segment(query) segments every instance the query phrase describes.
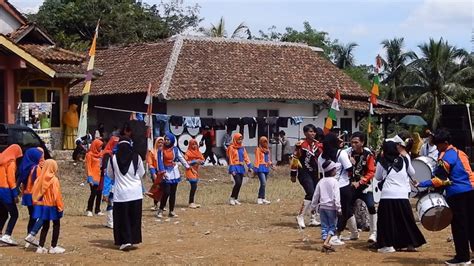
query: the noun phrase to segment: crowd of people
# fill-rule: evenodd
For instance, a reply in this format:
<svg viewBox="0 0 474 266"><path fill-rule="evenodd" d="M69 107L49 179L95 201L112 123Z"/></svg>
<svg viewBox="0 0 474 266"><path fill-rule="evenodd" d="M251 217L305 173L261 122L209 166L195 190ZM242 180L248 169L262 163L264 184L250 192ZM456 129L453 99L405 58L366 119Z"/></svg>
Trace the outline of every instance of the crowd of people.
<svg viewBox="0 0 474 266"><path fill-rule="evenodd" d="M437 193L444 193L453 214L451 225L456 254L447 264L470 263L469 249L474 250L474 211L474 177L466 155L451 145L449 132L442 130L430 134L424 142L416 135L409 136L403 132L384 141L379 151L373 151L366 147L366 133L354 132L350 137L350 147L346 148L340 136L308 124L302 129L306 139L298 141L292 152L284 132L279 132L279 140L283 147L282 160L290 163L291 182L299 182L305 193L303 201L296 217L297 225L302 229L306 227L305 215L310 215L309 225L321 226L322 250L328 252L336 251L335 247L360 238L354 213L354 202L360 198L368 208L370 229L368 240L378 252L414 251L427 242L416 224L409 198L411 187L435 187ZM90 191L86 212L86 216L103 215L100 206L102 201L107 202L106 215L106 226L113 229L114 241L120 250L128 250L142 241L141 228L143 195L153 198L157 218L163 218L165 211L170 218L176 218L175 208L177 187L182 178L178 163L185 168L184 177L190 184L188 207L193 209L201 207L195 200L199 181L200 166L204 164L205 158L199 150L199 143L193 139L189 142L187 151L183 154L175 144L176 138L170 132L156 139L153 149L148 151L146 158L152 185L146 192L142 180L146 171L141 157L133 148L132 129L125 125L120 134L114 134L105 142L99 129L83 157ZM59 182L57 164L53 159L44 160L42 148L28 148L24 154L19 146L15 144L8 147L0 156L0 216L1 242L11 245L18 244L11 238L18 216L17 204L21 193L21 204L27 206L30 217L25 238L27 245L37 246L37 253L62 253L66 250L59 246L60 221L64 209ZM229 133L224 140L229 173L234 181L228 203L233 206L240 205L239 194L245 176L250 173L257 176L260 184L257 195L257 204L271 204L265 195L268 174L273 168L268 138L260 137L255 153L255 159L252 163L243 144L243 136L239 133ZM411 162L412 158L418 155L434 157L438 162L431 179L419 183L412 177L416 174ZM52 240L49 250L44 247L51 220L53 224ZM377 188L381 191L380 200L376 209L374 192ZM17 170L16 160L23 157ZM342 235L347 228L349 236ZM35 238L41 228L40 238ZM7 228L2 229L8 220Z"/></svg>

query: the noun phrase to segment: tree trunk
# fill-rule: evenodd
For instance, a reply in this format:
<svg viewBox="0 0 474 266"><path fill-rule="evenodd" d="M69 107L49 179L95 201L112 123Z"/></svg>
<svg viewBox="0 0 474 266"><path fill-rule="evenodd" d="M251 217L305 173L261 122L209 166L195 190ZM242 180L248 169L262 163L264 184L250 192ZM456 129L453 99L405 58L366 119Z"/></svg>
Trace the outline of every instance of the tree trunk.
<svg viewBox="0 0 474 266"><path fill-rule="evenodd" d="M432 129L435 130L437 129L439 121L440 113L440 99L438 94L436 93L432 96L434 96L433 116L432 117Z"/></svg>

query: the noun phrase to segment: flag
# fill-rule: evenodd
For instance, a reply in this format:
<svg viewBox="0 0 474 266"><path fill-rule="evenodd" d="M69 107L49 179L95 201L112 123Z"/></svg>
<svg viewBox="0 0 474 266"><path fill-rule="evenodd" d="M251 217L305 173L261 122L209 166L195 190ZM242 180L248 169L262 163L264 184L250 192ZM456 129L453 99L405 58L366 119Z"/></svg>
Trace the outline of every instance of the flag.
<svg viewBox="0 0 474 266"><path fill-rule="evenodd" d="M89 61L87 67L84 87L82 93L81 113L80 113L78 129L78 137L82 137L87 135L87 124L88 102L88 96L90 91L93 72L95 59L96 45L100 20L99 20L96 27L95 32L89 52Z"/></svg>
<svg viewBox="0 0 474 266"><path fill-rule="evenodd" d="M336 89L335 95L330 108L328 112L328 116L325 123L324 130L325 134L326 134L332 129L333 125L333 121L337 121L336 112L336 111L340 111L339 104L341 100L341 97L338 89Z"/></svg>
<svg viewBox="0 0 474 266"><path fill-rule="evenodd" d="M146 133L147 141L147 149L151 151L152 151L154 147L153 142L153 132L152 111L152 102L153 98L152 93L152 85L150 82L148 87L147 94L144 104L145 103L147 106L147 112L145 121L147 129Z"/></svg>
<svg viewBox="0 0 474 266"><path fill-rule="evenodd" d="M379 87L380 83L379 76L378 72L379 73L382 63L382 59L379 54L378 56L377 54L376 60L376 64L374 76L372 82L372 88L370 97L369 102L370 102L369 107L369 111L370 115L374 115L374 108L377 104L377 96L379 96ZM370 123L369 125L369 131L370 129Z"/></svg>

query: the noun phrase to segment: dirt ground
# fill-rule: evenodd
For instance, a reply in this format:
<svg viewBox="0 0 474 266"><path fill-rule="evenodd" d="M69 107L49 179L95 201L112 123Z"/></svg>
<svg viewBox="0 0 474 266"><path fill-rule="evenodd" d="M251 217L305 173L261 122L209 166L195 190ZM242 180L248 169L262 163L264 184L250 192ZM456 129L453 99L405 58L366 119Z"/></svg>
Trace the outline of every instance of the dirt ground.
<svg viewBox="0 0 474 266"><path fill-rule="evenodd" d="M241 190L241 206L231 206L226 204L230 193L232 184L224 168L210 167L202 169L202 180L199 184L196 201L202 204L202 208L194 210L186 208L189 184L183 181L179 186L176 212L179 218L158 220L155 216L155 212L151 211L152 201L147 198L144 202L142 235L144 240L137 249L127 252L120 251L113 244L112 230L104 227L105 217L85 217L84 212L89 192L89 188L80 184L85 181L82 166L73 166L72 162L60 162L60 174L65 202L65 215L61 222L60 245L66 248L66 253L58 255L36 254L34 249L25 250L23 241L26 231L27 213L25 208L21 207L20 218L12 236L21 243L19 247L0 247L0 255L1 263L30 264L154 264L158 263L175 264L270 264L376 264L380 263L399 264L441 264L455 254L452 242L448 243L447 239L450 235L450 228L437 232L422 230L428 243L414 253L400 252L389 254L381 254L368 249L366 241L368 236L368 232L362 232L360 240L346 242L346 246L336 247L336 253L326 254L321 252L320 228L297 229L295 216L303 196L303 191L299 184L290 183L285 167L277 169L269 178L267 185L267 197L273 204L265 206L255 204L259 179L250 179ZM146 187L151 184L146 179Z"/></svg>

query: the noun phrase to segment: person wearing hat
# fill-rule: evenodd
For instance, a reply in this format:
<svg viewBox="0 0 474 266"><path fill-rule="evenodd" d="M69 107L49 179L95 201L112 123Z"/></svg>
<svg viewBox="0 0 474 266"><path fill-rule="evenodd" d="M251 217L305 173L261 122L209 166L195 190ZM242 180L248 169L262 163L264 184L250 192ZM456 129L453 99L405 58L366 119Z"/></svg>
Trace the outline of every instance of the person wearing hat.
<svg viewBox="0 0 474 266"><path fill-rule="evenodd" d="M336 163L330 160L325 160L322 165L322 169L324 173L324 178L319 181L316 187L313 197L311 205L312 212L319 212L321 225L321 237L324 242L322 251L335 251L330 243L331 237L335 235L338 216L342 215L340 198L339 183L336 178L337 174L337 169L340 168L340 163Z"/></svg>

